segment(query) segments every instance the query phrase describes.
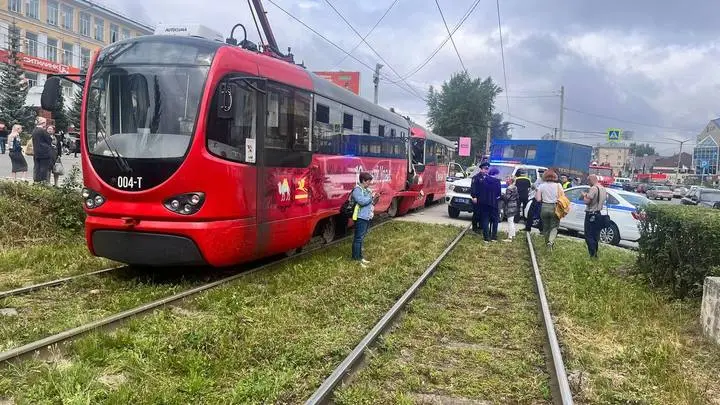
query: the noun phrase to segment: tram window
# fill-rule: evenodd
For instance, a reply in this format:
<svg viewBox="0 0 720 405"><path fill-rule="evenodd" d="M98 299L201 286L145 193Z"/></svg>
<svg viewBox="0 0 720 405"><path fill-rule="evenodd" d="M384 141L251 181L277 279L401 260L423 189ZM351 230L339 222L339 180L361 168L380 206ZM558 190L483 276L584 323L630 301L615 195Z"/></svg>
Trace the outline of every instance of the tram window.
<svg viewBox="0 0 720 405"><path fill-rule="evenodd" d="M381 154L382 152L382 144L378 143L374 143L370 145L370 153L375 154Z"/></svg>
<svg viewBox="0 0 720 405"><path fill-rule="evenodd" d="M383 137L385 136L385 126L383 125L379 125L378 130L378 136Z"/></svg>
<svg viewBox="0 0 720 405"><path fill-rule="evenodd" d="M232 107L232 117L228 119L219 118L217 115L220 93L216 92L211 103L210 114L206 129L207 143L208 150L213 154L232 161L245 162L246 139L256 139L257 119L257 96L255 91L245 84L240 84L231 84L232 97L234 101Z"/></svg>
<svg viewBox="0 0 720 405"><path fill-rule="evenodd" d="M363 133L366 134L370 134L371 130L371 124L370 120L363 120Z"/></svg>
<svg viewBox="0 0 720 405"><path fill-rule="evenodd" d="M268 85L268 108L267 133L264 148L296 150L300 151L309 149L310 126L310 111L311 99L309 94L279 85Z"/></svg>
<svg viewBox="0 0 720 405"><path fill-rule="evenodd" d="M393 128L391 128L390 132L390 136L391 138L395 138L396 136L396 130Z"/></svg>
<svg viewBox="0 0 720 405"><path fill-rule="evenodd" d="M413 164L425 164L424 149L424 144L422 139L414 138L412 140L412 160Z"/></svg>
<svg viewBox="0 0 720 405"><path fill-rule="evenodd" d="M345 129L352 130L353 128L353 115L351 114L344 113L343 116L343 128Z"/></svg>
<svg viewBox="0 0 720 405"><path fill-rule="evenodd" d="M330 120L330 107L326 106L319 103L316 106L316 121L322 123L329 124Z"/></svg>
<svg viewBox="0 0 720 405"><path fill-rule="evenodd" d="M370 146L367 144L361 144L360 147L360 152L362 155L366 155L368 154L370 150Z"/></svg>

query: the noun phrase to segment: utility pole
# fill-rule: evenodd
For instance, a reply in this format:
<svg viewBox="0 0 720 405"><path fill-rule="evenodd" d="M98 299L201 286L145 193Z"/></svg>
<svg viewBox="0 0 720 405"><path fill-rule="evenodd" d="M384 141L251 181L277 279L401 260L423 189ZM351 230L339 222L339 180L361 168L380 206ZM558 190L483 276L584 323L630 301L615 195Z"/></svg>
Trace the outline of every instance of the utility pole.
<svg viewBox="0 0 720 405"><path fill-rule="evenodd" d="M681 166L681 162L682 154L683 144L691 140L692 139L686 139L681 141L671 138L663 138L669 140L676 142L680 144L680 149L678 157L678 163L676 169L676 182L679 182L679 174Z"/></svg>
<svg viewBox="0 0 720 405"><path fill-rule="evenodd" d="M378 63L376 66L373 79L374 85L374 103L378 105L378 94L379 88L380 74L380 70L383 66L384 65Z"/></svg>
<svg viewBox="0 0 720 405"><path fill-rule="evenodd" d="M563 136L563 129L564 107L564 86L561 86L560 95L560 109L559 130L559 139L562 140Z"/></svg>
<svg viewBox="0 0 720 405"><path fill-rule="evenodd" d="M491 133L491 126L492 122L490 118L487 123L486 142L486 148L485 153L488 157L490 155L490 151Z"/></svg>

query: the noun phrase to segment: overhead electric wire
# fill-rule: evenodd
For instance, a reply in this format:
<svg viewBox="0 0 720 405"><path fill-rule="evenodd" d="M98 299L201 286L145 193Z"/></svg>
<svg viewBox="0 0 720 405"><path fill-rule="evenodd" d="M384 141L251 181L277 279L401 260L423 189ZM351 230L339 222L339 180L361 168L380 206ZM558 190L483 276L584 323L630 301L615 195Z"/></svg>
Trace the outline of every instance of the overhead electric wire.
<svg viewBox="0 0 720 405"><path fill-rule="evenodd" d="M467 72L467 70L464 64L451 33L445 18L438 0L435 0L436 5L440 14L442 20L449 36L451 42L453 46L461 65L463 69L463 71Z"/></svg>
<svg viewBox="0 0 720 405"><path fill-rule="evenodd" d="M370 66L361 60L354 56L332 41L311 27L294 15L283 8L277 4L272 0L267 0L272 4L288 16L293 19L318 36L348 56L368 69L374 72L374 68ZM389 80L387 81L394 84L399 88L403 90L409 94L419 98L425 102L426 100L402 86Z"/></svg>
<svg viewBox="0 0 720 405"><path fill-rule="evenodd" d="M509 99L507 96L509 90L507 78L505 57L504 54L504 50L503 37L502 33L500 11L499 4L499 0L496 0L497 15L498 21L498 26L500 38L501 53L503 72L505 89L504 89L506 96L506 101L508 113L509 116L512 116L510 108Z"/></svg>
<svg viewBox="0 0 720 405"><path fill-rule="evenodd" d="M403 80L407 79L417 73L425 67L435 56L444 46L450 39L450 35L422 62L422 63L413 69L408 73L402 77ZM481 0L476 0L471 7L470 7L461 20L454 28L450 34L454 34L463 24L467 19L474 11Z"/></svg>
<svg viewBox="0 0 720 405"><path fill-rule="evenodd" d="M251 4L251 0L247 0L249 9L253 18L254 23L256 27L259 37L262 46L265 46L265 42L262 35L261 31L256 18L254 9Z"/></svg>
<svg viewBox="0 0 720 405"><path fill-rule="evenodd" d="M402 80L404 84L420 98L424 100L424 97L418 93L416 89L412 86L405 80L401 78L401 76L392 66L389 62L375 50L373 46L369 44L355 28L347 19L329 0L324 0L335 12L351 29L357 36L361 38L361 41L365 43L376 56Z"/></svg>
<svg viewBox="0 0 720 405"><path fill-rule="evenodd" d="M584 111L572 108L566 107L565 106L564 110L570 111L591 116L597 117L630 124L647 127L661 129L677 131L688 132L695 132L694 130L677 128L661 126L652 124L642 123L610 116L594 113Z"/></svg>
<svg viewBox="0 0 720 405"><path fill-rule="evenodd" d="M375 24L365 35L349 52L351 54L368 38L377 27L384 19L394 7L398 2L400 0L394 0L390 5L385 12ZM334 65L331 69L333 69L337 67L348 58L347 54L341 60Z"/></svg>

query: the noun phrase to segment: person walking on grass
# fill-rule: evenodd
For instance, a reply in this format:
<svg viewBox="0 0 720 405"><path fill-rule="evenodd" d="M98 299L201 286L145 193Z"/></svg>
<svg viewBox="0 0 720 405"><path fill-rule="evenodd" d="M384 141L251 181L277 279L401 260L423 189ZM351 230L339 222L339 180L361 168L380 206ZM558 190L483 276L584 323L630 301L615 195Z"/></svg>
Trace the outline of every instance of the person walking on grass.
<svg viewBox="0 0 720 405"><path fill-rule="evenodd" d="M481 214L483 207L478 203L478 198L484 187L484 178L487 176L490 164L486 163L482 163L474 173L473 173L471 185L471 194L473 205L472 227L472 231L478 234L481 232Z"/></svg>
<svg viewBox="0 0 720 405"><path fill-rule="evenodd" d="M516 235L515 220L519 206L519 198L518 189L515 184L515 180L512 176L507 179L507 187L503 199L505 203L505 210L508 226L508 238L504 241L511 242Z"/></svg>
<svg viewBox="0 0 720 405"><path fill-rule="evenodd" d="M369 188L374 177L369 173L363 171L359 176L359 183L353 190L351 194L352 200L355 204L352 218L355 222L354 237L352 247L352 260L359 261L362 268L366 268L371 263L363 257L363 243L369 227L369 224L374 215L374 205L377 201L379 196L376 192L372 192Z"/></svg>
<svg viewBox="0 0 720 405"><path fill-rule="evenodd" d="M607 190L600 184L596 175L589 175L588 180L590 188L587 193L583 192L581 196L586 204L586 208L584 226L585 239L590 257L597 258L600 236L601 231L605 225L601 211L607 200Z"/></svg>
<svg viewBox="0 0 720 405"><path fill-rule="evenodd" d="M559 219L555 212L556 205L563 187L558 183L558 176L554 170L548 168L543 175L543 182L537 188L535 195L535 200L542 204L540 210L540 216L543 224L542 231L548 248L552 249L558 232L559 224Z"/></svg>
<svg viewBox="0 0 720 405"><path fill-rule="evenodd" d="M498 202L501 192L500 180L495 177L499 172L497 168L487 169L490 165L485 162L481 164L484 170L488 170L488 175L479 180L473 179L471 190L471 195L473 198L474 207L479 213L480 224L482 228L483 238L485 242L489 242L497 240L497 226L499 218L498 206Z"/></svg>

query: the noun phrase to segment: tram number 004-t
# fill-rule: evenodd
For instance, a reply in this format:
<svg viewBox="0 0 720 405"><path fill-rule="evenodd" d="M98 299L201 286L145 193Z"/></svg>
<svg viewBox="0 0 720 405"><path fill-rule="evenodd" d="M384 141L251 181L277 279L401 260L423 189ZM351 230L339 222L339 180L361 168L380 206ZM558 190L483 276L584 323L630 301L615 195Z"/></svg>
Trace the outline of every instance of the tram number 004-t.
<svg viewBox="0 0 720 405"><path fill-rule="evenodd" d="M125 189L133 189L137 188L138 189L142 188L142 181L143 177L119 176L117 178L117 187Z"/></svg>

